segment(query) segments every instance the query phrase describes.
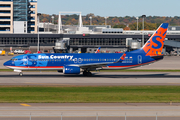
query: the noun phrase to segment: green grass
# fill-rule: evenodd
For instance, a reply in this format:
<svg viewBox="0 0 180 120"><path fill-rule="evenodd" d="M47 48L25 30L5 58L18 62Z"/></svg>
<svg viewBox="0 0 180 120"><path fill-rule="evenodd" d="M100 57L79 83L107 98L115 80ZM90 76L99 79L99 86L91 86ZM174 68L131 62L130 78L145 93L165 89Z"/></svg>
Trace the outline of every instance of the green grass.
<svg viewBox="0 0 180 120"><path fill-rule="evenodd" d="M149 103L149 102L153 103L170 102L171 100L174 102L180 102L180 86L131 86L109 87L71 87L73 86L65 87L27 87L2 87L1 85L0 90L0 103L117 103L126 102L135 103L144 102Z"/></svg>
<svg viewBox="0 0 180 120"><path fill-rule="evenodd" d="M0 72L13 72L13 70L11 69L0 69Z"/></svg>

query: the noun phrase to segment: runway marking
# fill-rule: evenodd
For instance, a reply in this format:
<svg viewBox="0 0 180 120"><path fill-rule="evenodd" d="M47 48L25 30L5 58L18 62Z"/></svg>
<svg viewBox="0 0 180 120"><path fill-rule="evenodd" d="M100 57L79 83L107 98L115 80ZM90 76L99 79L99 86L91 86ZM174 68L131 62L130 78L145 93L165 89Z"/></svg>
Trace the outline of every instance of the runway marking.
<svg viewBox="0 0 180 120"><path fill-rule="evenodd" d="M19 104L26 107L30 107L32 105L24 104Z"/></svg>

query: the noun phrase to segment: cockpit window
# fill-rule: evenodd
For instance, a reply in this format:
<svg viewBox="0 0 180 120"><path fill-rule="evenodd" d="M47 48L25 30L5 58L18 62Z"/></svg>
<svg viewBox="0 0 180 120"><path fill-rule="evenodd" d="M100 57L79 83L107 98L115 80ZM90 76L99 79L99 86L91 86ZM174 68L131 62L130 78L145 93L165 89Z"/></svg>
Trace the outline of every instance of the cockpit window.
<svg viewBox="0 0 180 120"><path fill-rule="evenodd" d="M19 59L11 59L11 61L17 61Z"/></svg>

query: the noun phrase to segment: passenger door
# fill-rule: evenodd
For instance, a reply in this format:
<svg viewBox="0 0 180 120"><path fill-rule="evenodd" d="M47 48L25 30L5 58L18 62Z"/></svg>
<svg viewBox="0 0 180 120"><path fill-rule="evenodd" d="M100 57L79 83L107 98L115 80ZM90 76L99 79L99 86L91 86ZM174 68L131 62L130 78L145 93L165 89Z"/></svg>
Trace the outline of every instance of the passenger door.
<svg viewBox="0 0 180 120"><path fill-rule="evenodd" d="M23 65L27 66L28 64L28 56L23 56Z"/></svg>
<svg viewBox="0 0 180 120"><path fill-rule="evenodd" d="M138 64L142 64L142 56L140 55L138 55Z"/></svg>

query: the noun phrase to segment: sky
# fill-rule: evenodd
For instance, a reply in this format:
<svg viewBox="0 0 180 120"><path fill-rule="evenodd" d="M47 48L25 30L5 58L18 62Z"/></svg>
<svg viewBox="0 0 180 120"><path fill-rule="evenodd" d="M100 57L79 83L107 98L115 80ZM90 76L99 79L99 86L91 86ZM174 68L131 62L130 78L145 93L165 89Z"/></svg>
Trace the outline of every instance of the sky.
<svg viewBox="0 0 180 120"><path fill-rule="evenodd" d="M41 13L53 15L51 14L57 14L60 12L82 12L82 15L86 15L90 13L92 13L96 15L104 17L109 16L115 16L119 17L130 16L135 16L135 17L143 15L150 16L167 16L169 17L180 16L180 0L38 0L38 12Z"/></svg>

